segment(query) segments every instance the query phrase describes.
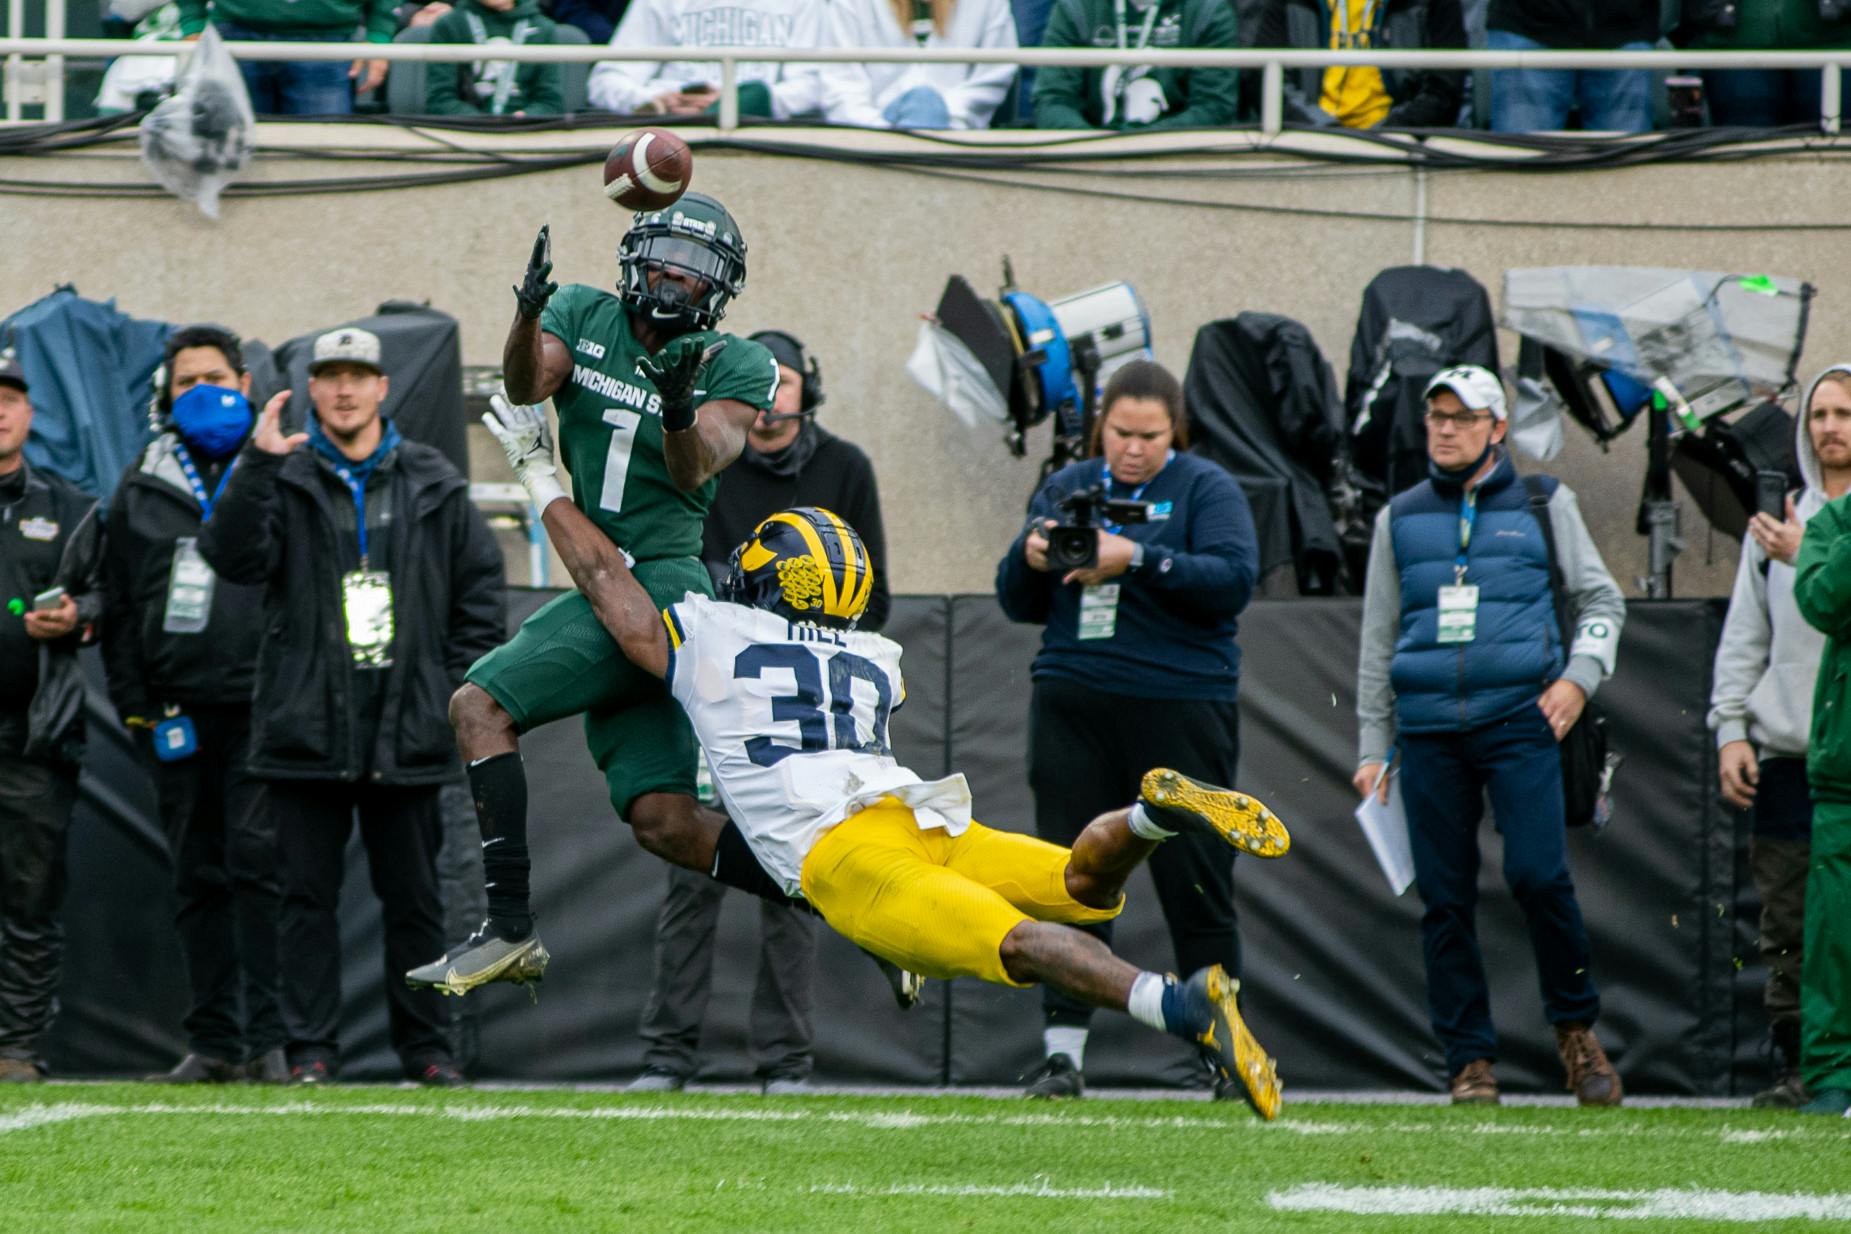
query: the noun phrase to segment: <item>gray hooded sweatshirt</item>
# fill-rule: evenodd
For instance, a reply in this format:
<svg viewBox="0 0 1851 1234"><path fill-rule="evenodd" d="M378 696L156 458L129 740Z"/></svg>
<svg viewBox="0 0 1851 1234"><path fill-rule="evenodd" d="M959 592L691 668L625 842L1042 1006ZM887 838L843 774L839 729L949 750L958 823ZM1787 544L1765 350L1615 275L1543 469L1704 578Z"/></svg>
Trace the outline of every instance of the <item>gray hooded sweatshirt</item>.
<svg viewBox="0 0 1851 1234"><path fill-rule="evenodd" d="M1826 638L1803 619L1794 602L1795 567L1769 558L1751 534L1745 536L1731 599L1714 664L1709 726L1715 733L1718 747L1733 741L1750 740L1764 757L1804 757L1807 751L1814 686ZM1851 371L1851 364L1838 364L1823 371L1808 384L1796 425L1796 452L1804 483L1794 503L1802 525L1827 503L1821 465L1812 444L1807 421L1812 396L1825 372Z"/></svg>

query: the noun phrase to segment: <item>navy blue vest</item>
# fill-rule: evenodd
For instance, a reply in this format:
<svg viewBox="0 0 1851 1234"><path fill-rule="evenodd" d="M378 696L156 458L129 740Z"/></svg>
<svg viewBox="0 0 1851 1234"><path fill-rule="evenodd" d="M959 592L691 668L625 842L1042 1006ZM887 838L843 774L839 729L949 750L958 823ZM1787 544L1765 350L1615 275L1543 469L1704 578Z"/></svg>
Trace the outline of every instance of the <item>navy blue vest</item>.
<svg viewBox="0 0 1851 1234"><path fill-rule="evenodd" d="M1506 454L1476 491L1476 519L1467 554L1466 583L1479 587L1475 638L1463 644L1440 644L1437 637L1438 588L1454 583L1464 491L1462 485L1437 475L1395 497L1391 505L1391 532L1401 591L1400 629L1391 669L1398 730L1408 732L1464 731L1493 723L1533 705L1546 685L1562 673L1564 658L1550 583L1547 548L1524 486ZM1553 494L1555 481L1544 477L1545 491Z"/></svg>

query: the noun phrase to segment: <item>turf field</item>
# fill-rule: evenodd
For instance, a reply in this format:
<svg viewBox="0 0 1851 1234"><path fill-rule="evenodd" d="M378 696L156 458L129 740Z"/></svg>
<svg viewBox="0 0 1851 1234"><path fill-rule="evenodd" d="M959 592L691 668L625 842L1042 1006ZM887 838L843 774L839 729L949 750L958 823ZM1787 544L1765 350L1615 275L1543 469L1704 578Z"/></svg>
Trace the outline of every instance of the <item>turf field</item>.
<svg viewBox="0 0 1851 1234"><path fill-rule="evenodd" d="M0 1219L7 1231L459 1231L596 1230L755 1232L995 1231L1094 1232L1229 1230L1574 1232L1614 1219L1618 1230L1851 1230L1851 1122L1743 1110L1518 1108L1297 1104L1268 1126L1241 1109L1201 1102L1101 1100L1055 1106L967 1096L765 1098L697 1093L647 1098L563 1090L430 1092L394 1088L158 1090L130 1085L54 1085L0 1092Z"/></svg>

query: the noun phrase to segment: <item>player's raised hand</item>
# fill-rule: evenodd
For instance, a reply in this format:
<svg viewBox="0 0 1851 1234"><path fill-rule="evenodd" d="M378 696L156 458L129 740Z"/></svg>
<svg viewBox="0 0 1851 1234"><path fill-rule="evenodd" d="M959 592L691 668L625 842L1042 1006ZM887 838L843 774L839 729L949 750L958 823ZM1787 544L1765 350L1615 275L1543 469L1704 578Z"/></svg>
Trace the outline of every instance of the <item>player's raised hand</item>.
<svg viewBox="0 0 1851 1234"><path fill-rule="evenodd" d="M566 496L557 478L557 465L551 432L543 407L510 403L501 393L490 396L491 411L482 416L482 423L501 445L519 481L527 490L537 509L543 511L548 504Z"/></svg>
<svg viewBox="0 0 1851 1234"><path fill-rule="evenodd" d="M550 252L550 223L542 226L536 238L522 283L513 288L517 298L519 315L524 319L532 320L540 318L551 295L558 290L558 285L550 280L553 265Z"/></svg>
<svg viewBox="0 0 1851 1234"><path fill-rule="evenodd" d="M702 368L727 346L728 340L721 338L704 347L692 336L683 336L672 341L654 356L645 357L637 362L637 371L653 385L661 398L663 427L671 432L693 427L698 380Z"/></svg>
<svg viewBox="0 0 1851 1234"><path fill-rule="evenodd" d="M287 455L306 442L309 436L306 432L284 435L280 425L280 411L291 396L291 391L283 390L272 397L266 404L258 418L252 434L251 443L261 451L275 455Z"/></svg>

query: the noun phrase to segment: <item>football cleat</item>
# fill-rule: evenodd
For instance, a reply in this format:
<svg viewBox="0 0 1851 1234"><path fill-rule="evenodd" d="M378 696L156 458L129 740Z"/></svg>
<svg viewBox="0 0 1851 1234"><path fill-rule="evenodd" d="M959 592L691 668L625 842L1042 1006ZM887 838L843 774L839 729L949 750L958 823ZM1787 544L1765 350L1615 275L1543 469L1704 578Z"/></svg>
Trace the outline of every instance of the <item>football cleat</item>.
<svg viewBox="0 0 1851 1234"><path fill-rule="evenodd" d="M886 980L900 1010L907 1011L917 1005L923 994L926 978L918 974L905 969L865 948L860 950L873 961Z"/></svg>
<svg viewBox="0 0 1851 1234"><path fill-rule="evenodd" d="M550 957L536 930L520 941L504 940L494 933L485 920L481 927L455 951L406 973L407 984L416 989L434 989L446 995L462 995L479 986L498 981L524 985L542 981Z"/></svg>
<svg viewBox="0 0 1851 1234"><path fill-rule="evenodd" d="M1239 982L1229 976L1219 964L1196 972L1183 986L1188 1025L1194 1041L1212 1055L1218 1073L1232 1081L1248 1104L1261 1117L1269 1121L1277 1117L1282 1105L1281 1086L1277 1077L1275 1060L1268 1056L1246 1027L1236 1004Z"/></svg>
<svg viewBox="0 0 1851 1234"><path fill-rule="evenodd" d="M1083 1074L1066 1053L1056 1053L1044 1059L1039 1066L1025 1077L1024 1096L1034 1099L1078 1099L1084 1096Z"/></svg>
<svg viewBox="0 0 1851 1234"><path fill-rule="evenodd" d="M1283 822L1259 801L1243 793L1203 783L1170 769L1155 769L1147 772L1140 783L1140 800L1159 825L1171 830L1211 835L1241 851L1260 858L1280 858L1289 851L1291 838Z"/></svg>

